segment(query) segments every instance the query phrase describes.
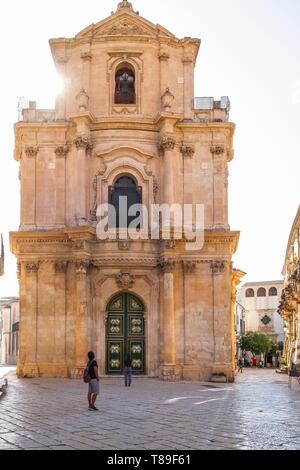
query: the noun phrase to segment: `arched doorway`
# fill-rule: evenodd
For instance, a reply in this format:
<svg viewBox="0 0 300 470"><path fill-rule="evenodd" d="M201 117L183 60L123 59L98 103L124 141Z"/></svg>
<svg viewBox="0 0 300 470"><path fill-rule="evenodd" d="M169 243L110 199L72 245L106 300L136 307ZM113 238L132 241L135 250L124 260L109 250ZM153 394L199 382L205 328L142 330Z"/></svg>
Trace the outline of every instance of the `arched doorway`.
<svg viewBox="0 0 300 470"><path fill-rule="evenodd" d="M146 370L145 363L145 326L144 315L145 311L144 306L140 300L135 296L129 293L122 293L114 297L109 303L107 309L106 340L106 374L111 375L118 375L123 373L124 367L124 360L127 354L131 354L133 374L145 374Z"/></svg>

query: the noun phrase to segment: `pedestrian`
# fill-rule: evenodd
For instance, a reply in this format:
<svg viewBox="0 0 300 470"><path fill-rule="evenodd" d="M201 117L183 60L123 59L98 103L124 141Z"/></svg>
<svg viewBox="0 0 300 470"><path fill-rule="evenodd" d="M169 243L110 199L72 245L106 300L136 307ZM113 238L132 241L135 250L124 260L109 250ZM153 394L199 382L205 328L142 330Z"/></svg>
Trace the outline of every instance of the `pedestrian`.
<svg viewBox="0 0 300 470"><path fill-rule="evenodd" d="M127 354L124 365L124 371L125 383L125 387L129 386L130 388L132 381L132 361L129 354Z"/></svg>
<svg viewBox="0 0 300 470"><path fill-rule="evenodd" d="M243 373L244 359L245 358L240 357L238 363L239 366L238 371L239 372Z"/></svg>
<svg viewBox="0 0 300 470"><path fill-rule="evenodd" d="M98 410L95 405L96 400L98 395L99 395L99 380L98 365L96 360L95 359L95 355L93 351L89 351L91 352L88 352L88 362L87 367L90 380L88 383L88 400L89 408L87 408L91 411L98 411Z"/></svg>
<svg viewBox="0 0 300 470"><path fill-rule="evenodd" d="M255 355L254 355L252 359L252 363L254 368L258 367L257 366L257 359Z"/></svg>

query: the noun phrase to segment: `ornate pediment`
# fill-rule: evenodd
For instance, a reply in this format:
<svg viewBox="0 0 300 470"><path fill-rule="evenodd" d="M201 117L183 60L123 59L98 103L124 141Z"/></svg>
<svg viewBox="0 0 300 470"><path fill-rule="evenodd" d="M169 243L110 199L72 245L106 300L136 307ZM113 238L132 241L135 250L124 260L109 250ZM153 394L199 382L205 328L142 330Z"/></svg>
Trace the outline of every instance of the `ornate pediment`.
<svg viewBox="0 0 300 470"><path fill-rule="evenodd" d="M174 38L174 35L161 26L153 24L127 8L123 8L108 18L96 24L91 25L79 33L75 38L79 39L88 37L92 38L108 36L143 36L162 36Z"/></svg>
<svg viewBox="0 0 300 470"><path fill-rule="evenodd" d="M118 20L114 21L114 23L103 29L102 28L94 33L98 36L111 36L136 35L141 36L150 35L154 34L148 29L147 29L137 22L133 21L130 19L125 17Z"/></svg>

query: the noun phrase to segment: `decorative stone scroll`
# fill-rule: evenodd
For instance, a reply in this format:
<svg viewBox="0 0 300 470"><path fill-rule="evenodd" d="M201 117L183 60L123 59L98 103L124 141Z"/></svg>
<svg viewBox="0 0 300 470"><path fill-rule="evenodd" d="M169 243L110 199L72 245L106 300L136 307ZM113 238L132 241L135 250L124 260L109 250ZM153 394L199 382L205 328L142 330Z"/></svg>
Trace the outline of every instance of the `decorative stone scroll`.
<svg viewBox="0 0 300 470"><path fill-rule="evenodd" d="M116 282L119 288L124 289L128 289L132 288L135 282L135 276L130 273L125 271L121 271L120 274L116 275Z"/></svg>

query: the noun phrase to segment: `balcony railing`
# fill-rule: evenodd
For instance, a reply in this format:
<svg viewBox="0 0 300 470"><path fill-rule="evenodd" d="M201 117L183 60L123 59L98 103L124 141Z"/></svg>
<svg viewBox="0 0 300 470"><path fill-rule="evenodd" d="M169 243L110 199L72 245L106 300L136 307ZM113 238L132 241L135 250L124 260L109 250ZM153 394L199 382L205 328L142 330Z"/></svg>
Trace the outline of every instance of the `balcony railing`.
<svg viewBox="0 0 300 470"><path fill-rule="evenodd" d="M227 96L223 96L220 100L216 100L212 97L196 97L194 100L194 105L195 119L201 122L228 122L229 118L230 106L230 101Z"/></svg>

